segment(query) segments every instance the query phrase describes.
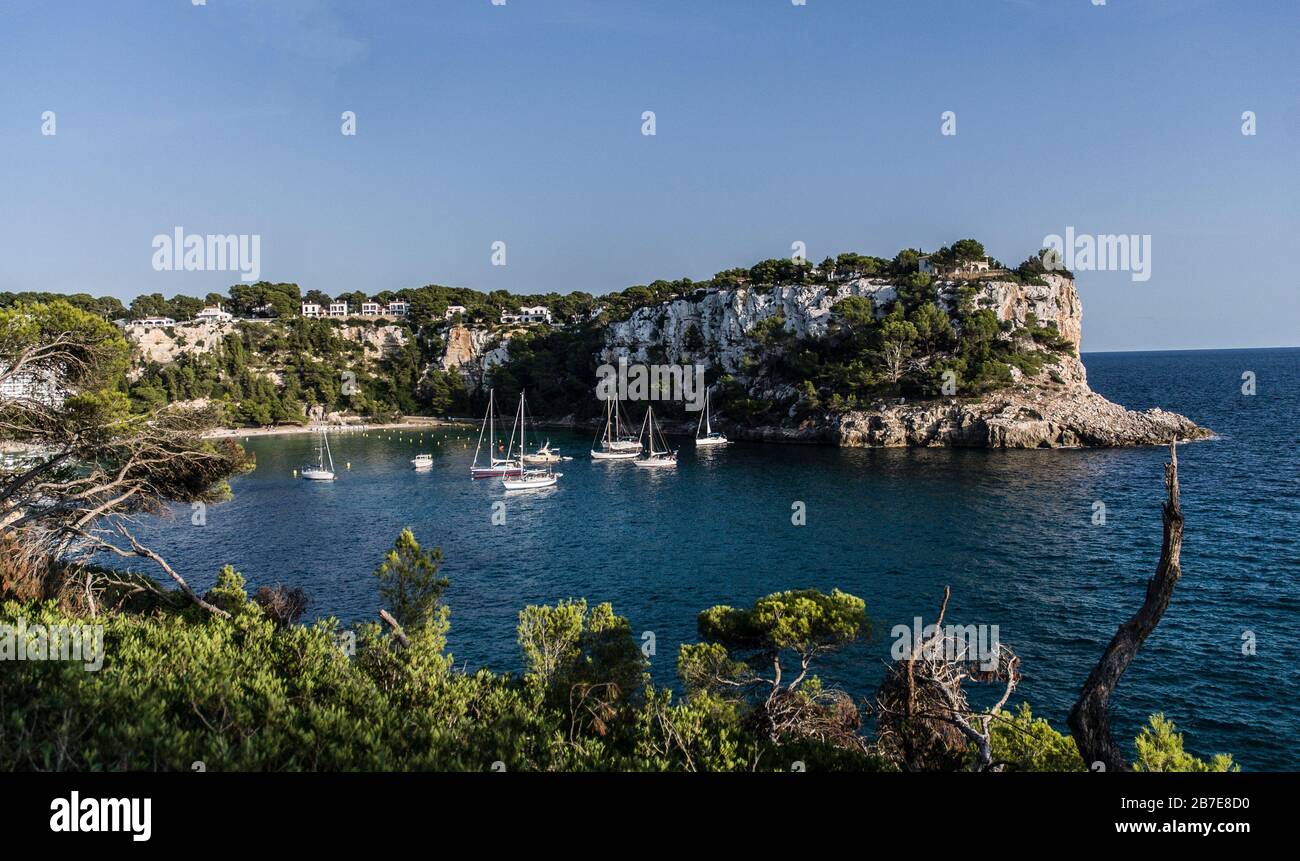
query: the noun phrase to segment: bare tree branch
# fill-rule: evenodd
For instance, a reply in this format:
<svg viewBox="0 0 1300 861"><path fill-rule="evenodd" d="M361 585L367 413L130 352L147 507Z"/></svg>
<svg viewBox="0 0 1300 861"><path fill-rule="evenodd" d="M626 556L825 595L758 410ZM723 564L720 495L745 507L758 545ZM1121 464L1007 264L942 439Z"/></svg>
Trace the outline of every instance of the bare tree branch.
<svg viewBox="0 0 1300 861"><path fill-rule="evenodd" d="M1158 624L1169 604L1175 587L1181 576L1180 555L1184 521L1181 510L1176 445L1175 440L1170 447L1170 461L1165 467L1166 499L1162 506L1163 533L1161 552L1155 575L1148 581L1145 599L1138 611L1120 626L1100 660L1087 679L1068 717L1068 724L1086 764L1101 762L1108 771L1128 771L1130 766L1116 745L1109 724L1108 712L1111 695L1139 649Z"/></svg>

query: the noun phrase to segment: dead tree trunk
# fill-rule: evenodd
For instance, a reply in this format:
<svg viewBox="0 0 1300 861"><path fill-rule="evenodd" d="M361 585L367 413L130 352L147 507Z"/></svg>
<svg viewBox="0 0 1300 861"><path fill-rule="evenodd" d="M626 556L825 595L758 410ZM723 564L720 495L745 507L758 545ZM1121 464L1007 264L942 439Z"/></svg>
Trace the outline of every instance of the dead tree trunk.
<svg viewBox="0 0 1300 861"><path fill-rule="evenodd" d="M1084 762L1090 765L1100 762L1107 771L1129 771L1129 765L1116 745L1109 726L1108 708L1111 695L1139 649L1158 624L1169 604L1175 587L1181 576L1180 555L1183 528L1175 441L1171 446L1171 460L1165 467L1166 500L1163 504L1163 541L1156 573L1148 582L1145 600L1137 612L1120 626L1101 659L1091 673L1069 715L1068 722Z"/></svg>

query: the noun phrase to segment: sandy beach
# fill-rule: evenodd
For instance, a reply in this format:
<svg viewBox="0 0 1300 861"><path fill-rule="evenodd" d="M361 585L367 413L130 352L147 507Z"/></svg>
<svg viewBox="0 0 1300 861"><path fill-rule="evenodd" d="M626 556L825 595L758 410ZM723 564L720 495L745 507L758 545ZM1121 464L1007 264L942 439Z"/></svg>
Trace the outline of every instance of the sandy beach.
<svg viewBox="0 0 1300 861"><path fill-rule="evenodd" d="M382 431L423 430L438 428L472 426L473 422L467 419L438 419L427 417L407 416L401 422L370 424L361 423L331 424L314 424L298 426L289 425L269 427L229 428L216 429L204 435L208 439L278 436L301 434L313 434L324 428L333 433L348 433Z"/></svg>

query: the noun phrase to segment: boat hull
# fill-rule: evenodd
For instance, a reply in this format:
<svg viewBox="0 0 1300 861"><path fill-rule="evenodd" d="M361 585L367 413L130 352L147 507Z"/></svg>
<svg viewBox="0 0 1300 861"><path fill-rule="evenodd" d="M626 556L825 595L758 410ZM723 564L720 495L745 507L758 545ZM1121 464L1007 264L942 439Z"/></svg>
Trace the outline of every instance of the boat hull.
<svg viewBox="0 0 1300 861"><path fill-rule="evenodd" d="M638 468L650 468L673 467L677 467L677 462L676 458L644 458L633 461Z"/></svg>
<svg viewBox="0 0 1300 861"><path fill-rule="evenodd" d="M514 479L510 478L503 478L503 485L506 490L513 491L538 489L555 486L562 474L556 473L544 477L534 478L523 477Z"/></svg>
<svg viewBox="0 0 1300 861"><path fill-rule="evenodd" d="M471 474L472 479L481 479L497 477L514 476L522 475L522 467L514 466L472 467Z"/></svg>
<svg viewBox="0 0 1300 861"><path fill-rule="evenodd" d="M591 457L595 460L631 460L637 457L640 453L639 451L617 452L602 451L590 450Z"/></svg>
<svg viewBox="0 0 1300 861"><path fill-rule="evenodd" d="M728 445L730 441L723 435L718 437L714 437L696 438L695 443L696 447L721 446Z"/></svg>
<svg viewBox="0 0 1300 861"><path fill-rule="evenodd" d="M335 480L335 474L329 470L311 469L304 469L301 474L303 480L316 481L331 481Z"/></svg>

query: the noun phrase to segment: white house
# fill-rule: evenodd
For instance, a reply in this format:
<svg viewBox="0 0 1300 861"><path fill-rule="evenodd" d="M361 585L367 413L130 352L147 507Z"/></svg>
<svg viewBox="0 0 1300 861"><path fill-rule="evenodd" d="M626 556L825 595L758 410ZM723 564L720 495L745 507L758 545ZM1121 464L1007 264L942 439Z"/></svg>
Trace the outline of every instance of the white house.
<svg viewBox="0 0 1300 861"><path fill-rule="evenodd" d="M147 329L154 329L174 326L176 322L173 318L167 317L147 317L134 321L132 325L138 326Z"/></svg>
<svg viewBox="0 0 1300 861"><path fill-rule="evenodd" d="M549 309L544 306L533 306L531 307L522 307L518 313L503 311L500 319L502 324L509 324L520 323L524 324L543 323L552 323L552 315Z"/></svg>
<svg viewBox="0 0 1300 861"><path fill-rule="evenodd" d="M379 316L381 313L381 305L376 302L369 301L361 303L361 316Z"/></svg>
<svg viewBox="0 0 1300 861"><path fill-rule="evenodd" d="M194 318L196 322L224 323L233 320L233 314L226 312L220 305L204 307L201 311L196 314Z"/></svg>
<svg viewBox="0 0 1300 861"><path fill-rule="evenodd" d="M444 319L449 320L460 314L464 314L468 311L465 306L457 305L449 305L444 314Z"/></svg>
<svg viewBox="0 0 1300 861"><path fill-rule="evenodd" d="M338 301L336 302L331 302L329 306L329 317L347 317L349 313L349 304L345 301Z"/></svg>
<svg viewBox="0 0 1300 861"><path fill-rule="evenodd" d="M312 302L303 302L301 308L301 316L306 317L314 318L322 316L322 309L320 304Z"/></svg>
<svg viewBox="0 0 1300 861"><path fill-rule="evenodd" d="M393 301L388 303L387 308L387 313L392 316L405 317L409 311L409 303L402 301Z"/></svg>

